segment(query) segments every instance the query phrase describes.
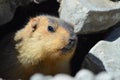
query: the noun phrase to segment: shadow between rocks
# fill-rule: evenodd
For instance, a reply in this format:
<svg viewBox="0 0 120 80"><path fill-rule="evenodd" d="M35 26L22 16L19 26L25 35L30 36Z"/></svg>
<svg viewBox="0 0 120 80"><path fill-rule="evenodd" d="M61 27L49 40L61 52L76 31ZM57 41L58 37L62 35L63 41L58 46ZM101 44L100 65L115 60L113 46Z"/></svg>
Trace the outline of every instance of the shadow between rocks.
<svg viewBox="0 0 120 80"><path fill-rule="evenodd" d="M74 76L81 68L81 67L86 55L87 55L90 49L99 41L103 39L104 39L105 35L106 37L107 31L102 32L93 34L83 35L77 35L78 37L78 41L76 50L74 55L71 61L72 76Z"/></svg>
<svg viewBox="0 0 120 80"><path fill-rule="evenodd" d="M90 53L88 53L88 56L87 54L82 64L82 68L87 69L91 71L96 74L97 74L103 71L106 71L104 65L101 60L100 60L96 57Z"/></svg>
<svg viewBox="0 0 120 80"><path fill-rule="evenodd" d="M105 39L105 41L113 42L114 41L118 39L119 37L120 39L120 22L116 24L112 29L108 35Z"/></svg>

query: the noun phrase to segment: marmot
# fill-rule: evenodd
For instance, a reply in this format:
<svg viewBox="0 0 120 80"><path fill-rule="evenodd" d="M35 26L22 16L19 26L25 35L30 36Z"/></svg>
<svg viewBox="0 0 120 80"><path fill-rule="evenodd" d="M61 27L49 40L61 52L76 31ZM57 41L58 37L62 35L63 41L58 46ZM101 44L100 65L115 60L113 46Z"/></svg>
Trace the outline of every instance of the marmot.
<svg viewBox="0 0 120 80"><path fill-rule="evenodd" d="M0 77L10 79L18 79L18 78L27 80L32 74L37 73L41 73L45 75L54 75L58 73L70 73L70 60L74 53L76 47L77 39L76 34L75 34L73 29L73 25L62 20L58 18L52 16L46 15L42 15L38 16L31 18L25 27L20 30L18 30L13 36L13 34L8 37L8 36L1 41L0 46L0 70Z"/></svg>

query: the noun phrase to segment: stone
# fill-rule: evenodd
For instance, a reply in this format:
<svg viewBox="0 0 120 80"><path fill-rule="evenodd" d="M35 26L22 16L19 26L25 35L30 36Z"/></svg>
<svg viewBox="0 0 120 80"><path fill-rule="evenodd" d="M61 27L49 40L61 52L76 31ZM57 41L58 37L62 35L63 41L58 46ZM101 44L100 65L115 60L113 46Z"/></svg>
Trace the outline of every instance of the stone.
<svg viewBox="0 0 120 80"><path fill-rule="evenodd" d="M100 64L102 63L102 66L104 66L105 71L109 73L116 72L120 71L120 27L116 28L104 39L106 40L102 40L97 43L89 52L89 54L95 55L93 56L99 60L97 63L94 61L95 60L91 58L91 63L93 63L97 65L102 68Z"/></svg>
<svg viewBox="0 0 120 80"><path fill-rule="evenodd" d="M102 62L96 57L90 53L86 55L84 60L82 64L82 69L87 69L91 71L95 74L97 74L103 71L105 71L105 69Z"/></svg>
<svg viewBox="0 0 120 80"><path fill-rule="evenodd" d="M30 79L31 80L47 80L45 76L41 74L37 73L33 75L32 75Z"/></svg>
<svg viewBox="0 0 120 80"><path fill-rule="evenodd" d="M120 80L120 71L116 71L118 72L113 72L109 75L112 76L114 80Z"/></svg>
<svg viewBox="0 0 120 80"><path fill-rule="evenodd" d="M95 78L95 80L113 80L113 77L109 74L105 72L102 72L98 74Z"/></svg>
<svg viewBox="0 0 120 80"><path fill-rule="evenodd" d="M59 14L60 18L75 25L75 32L79 34L87 34L99 32L105 30L106 30L114 25L118 22L120 21L120 1L103 0L71 0L73 1L67 0L58 0L56 1L60 2Z"/></svg>
<svg viewBox="0 0 120 80"><path fill-rule="evenodd" d="M8 22L12 19L14 15L13 14L15 13L15 9L11 9L10 4L6 3L1 3L0 6L0 25L4 24ZM15 6L15 8L16 8L16 7ZM12 11L11 12L11 10L12 10Z"/></svg>
<svg viewBox="0 0 120 80"><path fill-rule="evenodd" d="M46 1L44 0L0 0L0 25L2 25L12 20L13 17L17 7L20 6L29 4L31 2L39 3L43 1Z"/></svg>
<svg viewBox="0 0 120 80"><path fill-rule="evenodd" d="M53 79L49 79L52 80L74 80L74 78L73 77L66 74L58 74L54 76Z"/></svg>
<svg viewBox="0 0 120 80"><path fill-rule="evenodd" d="M93 80L94 79L94 75L91 71L84 69L83 69L77 73L74 80ZM86 77L87 77L87 78L86 79Z"/></svg>

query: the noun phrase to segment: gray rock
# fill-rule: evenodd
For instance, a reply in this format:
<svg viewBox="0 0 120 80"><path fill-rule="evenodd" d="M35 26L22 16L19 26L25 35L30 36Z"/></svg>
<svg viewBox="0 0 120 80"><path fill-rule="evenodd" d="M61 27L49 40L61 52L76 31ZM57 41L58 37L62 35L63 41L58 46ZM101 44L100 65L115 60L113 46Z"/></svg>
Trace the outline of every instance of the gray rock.
<svg viewBox="0 0 120 80"><path fill-rule="evenodd" d="M8 22L12 19L14 15L15 9L11 9L10 4L6 3L1 3L0 6L0 25L4 24ZM16 7L15 6L15 8L16 8ZM11 12L11 10L12 10L12 11Z"/></svg>
<svg viewBox="0 0 120 80"><path fill-rule="evenodd" d="M30 4L28 3L32 2L39 3L43 1L46 1L44 0L0 0L0 25L2 25L8 22L13 18L15 11L18 6Z"/></svg>
<svg viewBox="0 0 120 80"><path fill-rule="evenodd" d="M84 70L79 71L76 75L74 80L93 80L94 79L94 75L91 71L83 69ZM86 79L86 77L87 77L87 78Z"/></svg>
<svg viewBox="0 0 120 80"><path fill-rule="evenodd" d="M120 71L120 27L117 28L112 32L111 33L108 37L104 40L99 41L89 52L89 54L90 54L94 55L98 60L99 58L99 62L95 63L94 59L91 59L92 62L97 65L101 66L100 63L102 63L105 69L108 73Z"/></svg>
<svg viewBox="0 0 120 80"><path fill-rule="evenodd" d="M82 69L88 69L96 74L101 73L99 72L105 71L105 69L102 62L96 57L93 55L89 53L90 54L87 54L82 64Z"/></svg>
<svg viewBox="0 0 120 80"><path fill-rule="evenodd" d="M3 80L1 77L0 80Z"/></svg>
<svg viewBox="0 0 120 80"><path fill-rule="evenodd" d="M61 19L65 19L64 20L74 24L75 26L75 32L81 34L87 34L97 32L108 29L109 28L115 24L119 21L120 21L120 1L115 2L117 1L103 0L71 0L73 1L65 0L56 0L60 2L59 14Z"/></svg>

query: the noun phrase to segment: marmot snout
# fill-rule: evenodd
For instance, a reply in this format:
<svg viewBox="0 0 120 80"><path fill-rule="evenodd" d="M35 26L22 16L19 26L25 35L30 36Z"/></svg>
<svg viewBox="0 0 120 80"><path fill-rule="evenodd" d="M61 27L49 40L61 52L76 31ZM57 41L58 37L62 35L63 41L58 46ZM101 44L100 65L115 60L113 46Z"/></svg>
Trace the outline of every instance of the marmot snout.
<svg viewBox="0 0 120 80"><path fill-rule="evenodd" d="M1 51L1 55L0 58L4 59L0 61L0 65L2 65L0 68L0 75L5 78L9 78L14 79L18 78L27 79L33 74L37 72L44 73L42 74L49 75L54 75L58 73L70 73L70 67L69 63L72 56L75 50L76 46L77 39L76 34L75 34L73 29L73 25L70 24L66 22L55 17L50 16L46 16L42 15L43 16L38 16L34 18L30 19L30 20L24 28L15 33L15 36L13 36L13 39L9 39L12 41Z"/></svg>

